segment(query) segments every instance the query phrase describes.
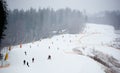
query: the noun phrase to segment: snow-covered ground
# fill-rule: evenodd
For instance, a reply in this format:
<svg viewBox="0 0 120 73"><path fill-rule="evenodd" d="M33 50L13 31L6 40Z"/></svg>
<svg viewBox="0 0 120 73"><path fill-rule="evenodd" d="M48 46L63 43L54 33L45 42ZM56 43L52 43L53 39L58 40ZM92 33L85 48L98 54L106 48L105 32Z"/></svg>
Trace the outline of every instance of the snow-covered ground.
<svg viewBox="0 0 120 73"><path fill-rule="evenodd" d="M0 68L0 73L106 73L106 68L114 67L115 66L115 70L118 72L119 73L119 68L116 69L116 65L112 64L114 63L108 61L109 59L105 59L106 58L105 56L106 56L111 59L112 56L113 62L118 65L120 64L120 50L117 49L113 47L109 46L117 36L116 35L114 32L114 28L112 26L96 24L88 23L90 24L86 24L86 27L82 33L78 34L73 34L75 35L69 34L65 34L53 36L52 38L42 39L42 40L31 43L25 44L22 45L22 48L19 47L19 45L15 46L12 46L12 50L9 53L9 57L8 61L10 64L10 66L6 68ZM27 67L29 66L23 64L23 60L25 60L29 63L30 67ZM51 55L51 59L49 61L48 59L48 55ZM106 65L104 65L104 63L110 66L111 67L106 67ZM34 56L34 63L32 63L32 59ZM25 51L26 51L27 55L25 55ZM97 58L97 61L96 59L94 58ZM100 61L98 61L99 58ZM104 62L104 58L105 60ZM114 60L115 58L115 62Z"/></svg>

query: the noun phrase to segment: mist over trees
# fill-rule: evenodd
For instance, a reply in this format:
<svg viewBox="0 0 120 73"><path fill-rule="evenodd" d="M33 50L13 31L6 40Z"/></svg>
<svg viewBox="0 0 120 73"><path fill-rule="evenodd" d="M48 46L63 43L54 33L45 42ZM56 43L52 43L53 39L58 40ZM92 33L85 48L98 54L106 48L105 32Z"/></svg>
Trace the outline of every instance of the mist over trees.
<svg viewBox="0 0 120 73"><path fill-rule="evenodd" d="M78 33L82 30L85 25L86 21L86 16L85 14L81 12L76 10L72 10L69 8L64 9L60 9L56 11L53 11L55 10L49 8L36 10L37 9L30 8L30 9L25 11L23 10L14 9L13 11L9 10L8 13L9 14L8 17L8 21L7 30L4 32L8 35L5 38L5 40L3 42L4 45L14 45L22 43L26 43L36 41L41 39L42 38L50 37L57 34L68 33L73 34Z"/></svg>
<svg viewBox="0 0 120 73"><path fill-rule="evenodd" d="M74 34L78 33L82 31L85 25L85 23L92 23L105 24L112 25L116 28L114 29L120 29L120 11L106 11L91 15L86 15L85 11L83 12L76 10L72 10L69 8L64 9L60 9L56 11L52 9L48 8L38 9L38 10L31 8L30 9L25 11L23 10L13 9L15 10L10 10L8 11L8 15L7 22L8 20L7 30L5 32L6 35L5 38L2 43L4 45L2 46L11 45L16 45L22 43L27 43L39 40L43 38L51 37L51 36L59 34L67 33Z"/></svg>
<svg viewBox="0 0 120 73"><path fill-rule="evenodd" d="M116 30L120 30L120 11L103 11L105 12L101 12L93 15L89 15L88 18L88 22L92 23L105 24L114 26Z"/></svg>

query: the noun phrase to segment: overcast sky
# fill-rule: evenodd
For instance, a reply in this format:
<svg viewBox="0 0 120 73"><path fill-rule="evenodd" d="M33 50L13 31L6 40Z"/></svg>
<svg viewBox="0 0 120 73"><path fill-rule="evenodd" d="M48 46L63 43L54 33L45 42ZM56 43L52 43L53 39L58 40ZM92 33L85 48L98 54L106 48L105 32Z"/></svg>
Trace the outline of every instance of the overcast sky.
<svg viewBox="0 0 120 73"><path fill-rule="evenodd" d="M52 8L56 10L61 8L65 8L68 7L73 9L82 10L80 11L86 10L86 12L93 13L100 12L98 11L110 10L108 11L115 10L120 10L120 0L7 0L8 8L13 10L13 9L17 8L18 9L29 9L30 7L35 8L39 9L37 8L41 7L42 9L43 7L47 8L46 7Z"/></svg>

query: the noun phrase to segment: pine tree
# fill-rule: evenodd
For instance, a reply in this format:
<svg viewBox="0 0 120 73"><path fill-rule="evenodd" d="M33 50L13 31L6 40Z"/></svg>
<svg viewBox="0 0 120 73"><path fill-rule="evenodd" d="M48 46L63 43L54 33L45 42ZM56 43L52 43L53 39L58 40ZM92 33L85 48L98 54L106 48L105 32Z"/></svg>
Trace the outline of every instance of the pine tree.
<svg viewBox="0 0 120 73"><path fill-rule="evenodd" d="M1 39L3 39L5 35L4 32L5 28L6 30L7 18L7 10L6 6L7 6L5 1L4 0L0 0L0 42L1 44Z"/></svg>

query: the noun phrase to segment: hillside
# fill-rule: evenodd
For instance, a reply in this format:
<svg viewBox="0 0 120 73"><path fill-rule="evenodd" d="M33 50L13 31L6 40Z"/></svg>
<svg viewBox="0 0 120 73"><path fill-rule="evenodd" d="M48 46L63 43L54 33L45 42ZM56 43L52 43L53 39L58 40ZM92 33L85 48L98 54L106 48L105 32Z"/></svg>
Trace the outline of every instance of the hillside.
<svg viewBox="0 0 120 73"><path fill-rule="evenodd" d="M120 48L119 50L116 46L112 46L117 43L116 42L115 39L118 38L113 27L108 25L87 23L85 28L83 32L78 34L63 34L54 36L50 38L42 39L38 41L26 44L22 44L22 46L20 49L20 45L12 46L12 50L7 52L9 53L9 57L8 61L10 65L6 68L0 68L0 73L43 73L120 73ZM23 63L24 60L29 63L29 68L28 65L27 65ZM51 57L51 59L48 59L49 54ZM34 58L34 62L32 62L32 58ZM7 49L7 47L3 48L6 49Z"/></svg>

